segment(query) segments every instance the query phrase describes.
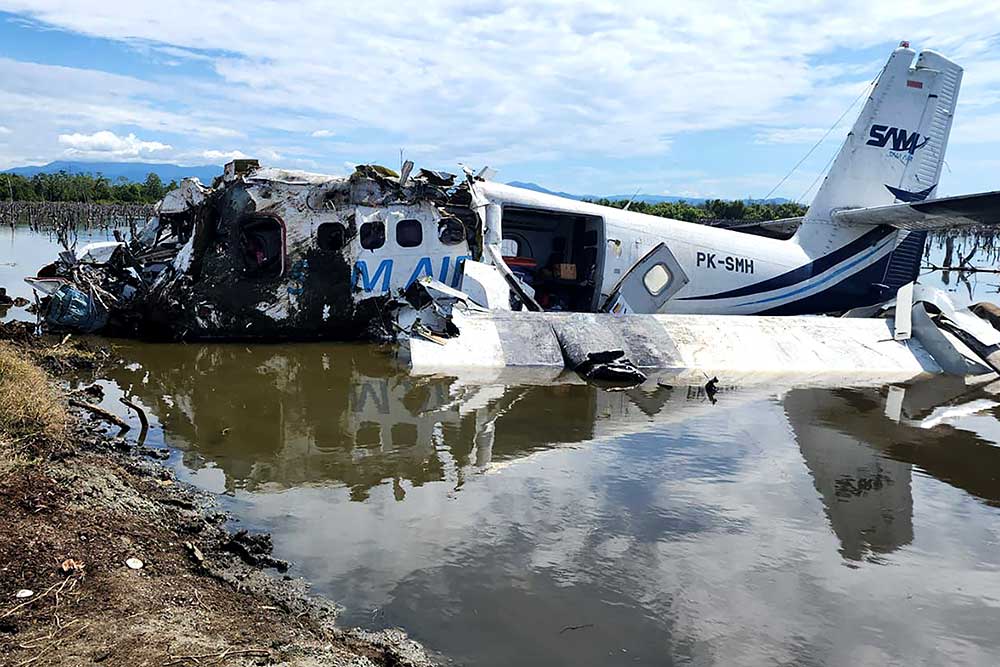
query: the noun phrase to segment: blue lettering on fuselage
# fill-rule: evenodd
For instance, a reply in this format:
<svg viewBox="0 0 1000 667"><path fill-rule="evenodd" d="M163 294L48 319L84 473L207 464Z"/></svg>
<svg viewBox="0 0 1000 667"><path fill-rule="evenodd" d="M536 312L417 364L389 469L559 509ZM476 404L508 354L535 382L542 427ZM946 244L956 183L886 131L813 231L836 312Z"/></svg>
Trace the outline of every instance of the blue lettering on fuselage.
<svg viewBox="0 0 1000 667"><path fill-rule="evenodd" d="M364 292L389 292L390 288L394 266L395 260L391 258L386 258L379 261L373 274L369 269L368 260L359 259L355 263L352 281L352 285ZM441 267L437 279L447 284L449 269L453 267L452 282L452 287L457 287L461 274L460 267L470 256L457 256L452 264L451 257L446 256L441 259ZM415 281L424 276L434 277L433 259L428 256L417 258L416 264L403 288L407 287Z"/></svg>

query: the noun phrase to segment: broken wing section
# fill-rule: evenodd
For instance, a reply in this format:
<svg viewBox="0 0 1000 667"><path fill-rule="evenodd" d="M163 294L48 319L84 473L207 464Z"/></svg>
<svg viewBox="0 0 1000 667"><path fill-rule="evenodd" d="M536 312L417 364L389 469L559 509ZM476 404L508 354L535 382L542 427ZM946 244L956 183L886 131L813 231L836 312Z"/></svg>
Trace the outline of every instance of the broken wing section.
<svg viewBox="0 0 1000 667"><path fill-rule="evenodd" d="M899 229L911 231L923 231L940 230L973 225L1000 225L1000 191L982 193L915 202L837 211L833 215L833 221L840 223L874 226L886 225Z"/></svg>

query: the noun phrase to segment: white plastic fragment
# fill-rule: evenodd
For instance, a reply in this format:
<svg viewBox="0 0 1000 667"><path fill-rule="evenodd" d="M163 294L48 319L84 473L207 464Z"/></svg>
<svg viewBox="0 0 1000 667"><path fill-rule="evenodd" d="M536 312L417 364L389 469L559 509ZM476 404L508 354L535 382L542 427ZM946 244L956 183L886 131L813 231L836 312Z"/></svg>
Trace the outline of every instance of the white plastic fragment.
<svg viewBox="0 0 1000 667"><path fill-rule="evenodd" d="M34 596L34 591L27 589L18 590L15 596L18 599L25 599Z"/></svg>
<svg viewBox="0 0 1000 667"><path fill-rule="evenodd" d="M126 564L130 569L134 570L138 570L144 568L144 563L140 559L132 557L126 560Z"/></svg>
<svg viewBox="0 0 1000 667"><path fill-rule="evenodd" d="M177 214L195 208L205 201L206 196L210 190L201 184L197 178L191 177L182 180L180 186L166 194L157 207L158 214Z"/></svg>

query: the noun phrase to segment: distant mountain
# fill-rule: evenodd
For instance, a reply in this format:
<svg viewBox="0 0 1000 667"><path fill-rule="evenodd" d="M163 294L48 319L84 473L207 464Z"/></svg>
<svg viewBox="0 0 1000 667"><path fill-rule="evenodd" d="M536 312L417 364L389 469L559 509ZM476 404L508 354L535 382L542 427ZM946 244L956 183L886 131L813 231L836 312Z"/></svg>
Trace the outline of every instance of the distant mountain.
<svg viewBox="0 0 1000 667"><path fill-rule="evenodd" d="M614 201L622 200L626 201L634 198L632 194L592 195L580 195L563 192L551 191L537 184L529 182L511 181L506 184L508 185L546 194L550 194L576 200L591 200L606 199ZM662 195L653 195L639 194L634 196L635 201L649 204L666 203L673 203L683 201L695 205L703 203L708 200L704 198ZM768 199L743 199L747 203L760 203L779 204L786 203L790 200L783 198L772 198Z"/></svg>
<svg viewBox="0 0 1000 667"><path fill-rule="evenodd" d="M563 192L552 191L534 183L528 182L512 181L505 184L507 185L546 194L550 194L566 198L578 200L587 199L595 199L600 197L592 197L588 195L579 195Z"/></svg>
<svg viewBox="0 0 1000 667"><path fill-rule="evenodd" d="M186 177L196 176L202 183L210 184L215 176L222 174L222 166L206 165L186 167L173 164L159 163L54 161L45 165L18 167L7 170L7 172L29 178L39 173L56 173L62 171L69 173L102 174L113 182L123 177L132 182L143 182L149 173L156 173L165 184L173 180L179 181Z"/></svg>

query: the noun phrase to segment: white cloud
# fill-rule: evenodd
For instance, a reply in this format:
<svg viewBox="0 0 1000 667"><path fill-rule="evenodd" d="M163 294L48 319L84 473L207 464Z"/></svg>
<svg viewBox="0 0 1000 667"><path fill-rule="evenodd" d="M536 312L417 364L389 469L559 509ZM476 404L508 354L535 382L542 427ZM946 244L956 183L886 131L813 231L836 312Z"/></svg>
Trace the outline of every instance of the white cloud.
<svg viewBox="0 0 1000 667"><path fill-rule="evenodd" d="M181 1L168 5L137 2L81 6L56 0L0 0L0 10L19 13L63 30L136 44L211 72L201 76L160 69L151 81L83 70L0 61L0 114L14 124L38 114L80 132L107 127L169 133L184 137L186 152L207 148L197 142L227 136L251 137L290 159L301 158L266 133L338 140L322 143L322 158L331 165L353 156L386 161L403 148L416 159L444 166L459 161L497 166L558 161L563 163L657 160L679 145L676 138L697 131L747 129L747 143L807 142L805 136L834 121L881 65L866 49L887 45L887 36L905 35L915 44L965 58L971 84L977 60L996 70L990 39L1000 32L1000 17L986 3L952 0L882 3L824 0L792 7L776 0L743 6L717 0L671 3L641 2L618 6L595 0L523 6L511 0L482 4L428 0L412 13L369 2L349 12L331 12L320 0L303 0L294 13L272 4L250 4L235 14L225 5ZM613 178L617 166L609 166L597 178ZM982 74L975 80L992 86L994 75ZM583 185L555 182L548 185L569 188ZM866 62L859 64L854 54L864 51ZM41 150L26 144L23 153Z"/></svg>
<svg viewBox="0 0 1000 667"><path fill-rule="evenodd" d="M159 153L172 149L170 145L155 141L143 141L130 132L127 136L119 136L109 130L102 130L89 135L77 133L59 135L58 139L59 143L67 146L66 155L85 157L112 157L118 159L134 159L148 156L152 153Z"/></svg>
<svg viewBox="0 0 1000 667"><path fill-rule="evenodd" d="M12 132L10 129L4 126L0 126L0 135L2 135L11 134Z"/></svg>
<svg viewBox="0 0 1000 667"><path fill-rule="evenodd" d="M221 161L228 161L236 159L246 159L252 157L238 150L227 151L213 150L206 150L196 153L198 157L214 162Z"/></svg>
<svg viewBox="0 0 1000 667"><path fill-rule="evenodd" d="M802 128L772 128L757 133L754 138L754 143L759 144L814 144L826 135L826 139L834 138L841 142L848 128L844 128L843 132L831 132L827 135L828 130L823 128L800 127Z"/></svg>

